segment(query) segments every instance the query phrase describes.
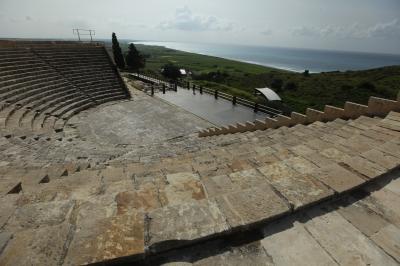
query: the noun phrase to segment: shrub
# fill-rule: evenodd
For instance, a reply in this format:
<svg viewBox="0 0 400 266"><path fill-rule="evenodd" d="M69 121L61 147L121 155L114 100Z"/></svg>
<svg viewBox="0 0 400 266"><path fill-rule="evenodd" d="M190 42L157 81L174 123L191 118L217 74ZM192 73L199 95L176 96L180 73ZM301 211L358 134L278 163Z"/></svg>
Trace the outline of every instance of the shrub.
<svg viewBox="0 0 400 266"><path fill-rule="evenodd" d="M129 46L129 50L127 55L126 56L125 60L127 65L132 69L137 72L140 68L144 68L145 64L145 59L138 51L133 43L132 42Z"/></svg>
<svg viewBox="0 0 400 266"><path fill-rule="evenodd" d="M283 81L280 79L273 79L273 81L271 83L271 87L275 89L279 90L281 89L283 85Z"/></svg>
<svg viewBox="0 0 400 266"><path fill-rule="evenodd" d="M297 84L294 82L288 82L285 86L285 90L287 90L296 91L297 89Z"/></svg>

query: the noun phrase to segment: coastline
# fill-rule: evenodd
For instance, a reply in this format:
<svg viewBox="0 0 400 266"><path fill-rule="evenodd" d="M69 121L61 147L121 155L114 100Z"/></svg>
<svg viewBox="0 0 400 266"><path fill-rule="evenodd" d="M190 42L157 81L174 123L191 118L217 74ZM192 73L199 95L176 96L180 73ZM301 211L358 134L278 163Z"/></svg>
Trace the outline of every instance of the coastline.
<svg viewBox="0 0 400 266"><path fill-rule="evenodd" d="M133 41L134 44L162 47L179 51L209 56L262 66L290 72L301 73L308 69L310 73L315 73L343 71L352 71L365 70L387 66L400 65L400 55L345 51L323 50L299 48L250 46L240 45L216 44L193 43L154 41Z"/></svg>

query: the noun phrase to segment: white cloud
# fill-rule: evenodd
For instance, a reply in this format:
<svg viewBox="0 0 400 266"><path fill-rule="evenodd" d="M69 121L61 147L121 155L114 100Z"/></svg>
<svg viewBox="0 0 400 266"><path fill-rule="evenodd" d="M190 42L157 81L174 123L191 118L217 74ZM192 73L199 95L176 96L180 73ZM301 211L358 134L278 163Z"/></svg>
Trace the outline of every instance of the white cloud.
<svg viewBox="0 0 400 266"><path fill-rule="evenodd" d="M369 38L382 38L387 39L400 38L400 23L398 19L395 19L391 21L386 23L378 23L370 27L363 26L358 23L355 23L349 26L345 27L329 25L322 27L314 27L304 26L296 27L291 30L292 34L296 36L312 37L327 38L325 37L346 38L354 38L358 39Z"/></svg>
<svg viewBox="0 0 400 266"><path fill-rule="evenodd" d="M388 38L400 38L400 21L397 19L395 19L390 22L386 23L379 23L374 26L369 28L367 31L369 37Z"/></svg>
<svg viewBox="0 0 400 266"><path fill-rule="evenodd" d="M186 6L176 9L175 13L174 18L163 22L158 27L164 30L173 29L185 31L228 31L232 30L234 26L232 22L225 21L214 16L206 16L194 15L190 9Z"/></svg>

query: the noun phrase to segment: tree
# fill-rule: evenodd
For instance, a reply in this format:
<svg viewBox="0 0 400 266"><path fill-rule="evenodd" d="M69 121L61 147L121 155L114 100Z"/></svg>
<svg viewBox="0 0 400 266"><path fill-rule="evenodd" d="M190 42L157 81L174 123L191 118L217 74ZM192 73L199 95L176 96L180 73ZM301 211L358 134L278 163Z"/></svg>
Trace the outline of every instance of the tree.
<svg viewBox="0 0 400 266"><path fill-rule="evenodd" d="M182 76L181 75L180 69L179 67L172 64L173 63L167 63L169 64L164 65L162 73L164 76L170 79L175 80Z"/></svg>
<svg viewBox="0 0 400 266"><path fill-rule="evenodd" d="M126 62L126 63L128 66L129 67L135 71L137 71L145 66L145 60L144 56L141 55L132 42L129 46L129 50L128 53L125 58Z"/></svg>
<svg viewBox="0 0 400 266"><path fill-rule="evenodd" d="M114 60L118 68L122 69L125 68L125 64L121 49L115 33L112 33L112 48L113 52Z"/></svg>

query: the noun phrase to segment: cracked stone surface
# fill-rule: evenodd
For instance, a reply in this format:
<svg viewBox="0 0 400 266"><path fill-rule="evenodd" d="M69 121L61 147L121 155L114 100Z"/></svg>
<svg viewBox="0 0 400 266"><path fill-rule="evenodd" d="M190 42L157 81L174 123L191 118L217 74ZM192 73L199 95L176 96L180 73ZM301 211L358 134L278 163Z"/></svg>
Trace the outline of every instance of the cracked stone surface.
<svg viewBox="0 0 400 266"><path fill-rule="evenodd" d="M215 201L202 200L194 203L189 203L169 206L149 212L148 217L148 238L149 240L147 244L153 252L170 249L178 246L186 241L191 241L207 237L210 235L219 234L228 231L230 227L226 222L225 218Z"/></svg>

